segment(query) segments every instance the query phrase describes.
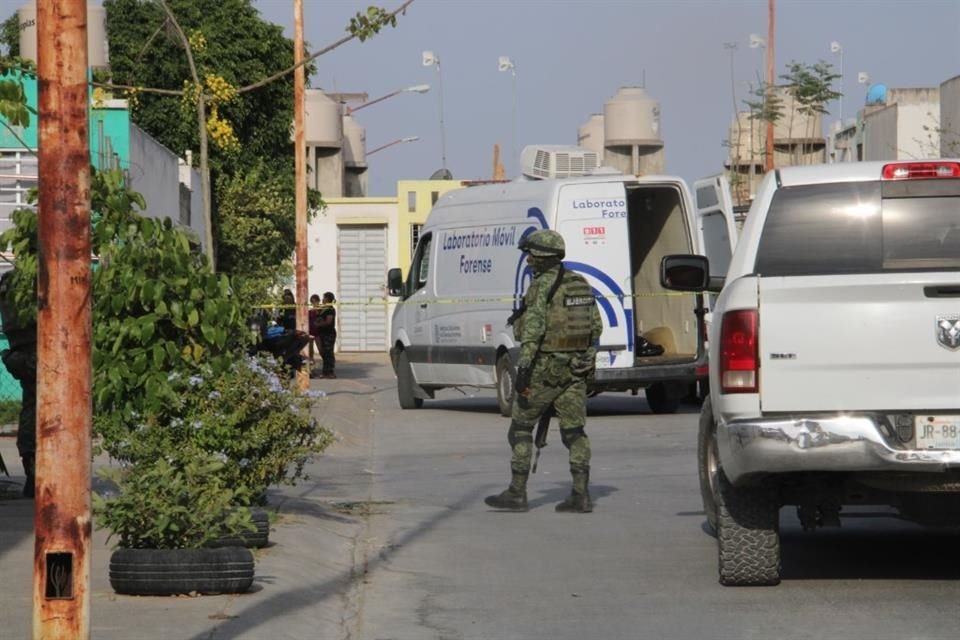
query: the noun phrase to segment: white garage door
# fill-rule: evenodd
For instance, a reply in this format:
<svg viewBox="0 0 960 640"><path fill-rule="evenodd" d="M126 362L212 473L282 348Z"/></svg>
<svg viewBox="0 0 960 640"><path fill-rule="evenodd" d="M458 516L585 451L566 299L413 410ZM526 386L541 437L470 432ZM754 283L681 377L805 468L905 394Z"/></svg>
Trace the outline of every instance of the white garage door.
<svg viewBox="0 0 960 640"><path fill-rule="evenodd" d="M387 347L387 330L385 296L387 235L385 226L345 225L338 228L339 266L339 284L338 335L341 351L385 351Z"/></svg>

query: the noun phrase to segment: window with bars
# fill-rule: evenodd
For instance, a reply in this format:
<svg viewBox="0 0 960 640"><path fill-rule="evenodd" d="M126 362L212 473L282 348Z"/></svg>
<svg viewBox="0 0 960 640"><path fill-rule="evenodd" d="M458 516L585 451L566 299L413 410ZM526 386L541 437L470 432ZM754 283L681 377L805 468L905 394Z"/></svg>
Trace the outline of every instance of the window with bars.
<svg viewBox="0 0 960 640"><path fill-rule="evenodd" d="M0 150L0 231L4 230L11 224L10 219L12 212L21 207L30 206L27 199L28 192L38 185L38 175L37 159L32 153L26 150Z"/></svg>

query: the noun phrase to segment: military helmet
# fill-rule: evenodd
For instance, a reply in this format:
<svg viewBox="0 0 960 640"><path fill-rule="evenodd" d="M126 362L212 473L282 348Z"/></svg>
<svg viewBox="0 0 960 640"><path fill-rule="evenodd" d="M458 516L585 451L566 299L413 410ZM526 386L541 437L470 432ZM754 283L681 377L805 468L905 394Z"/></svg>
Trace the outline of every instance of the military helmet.
<svg viewBox="0 0 960 640"><path fill-rule="evenodd" d="M522 238L518 246L521 251L528 252L531 256L542 257L552 257L563 258L565 255L565 244L563 238L558 232L548 229L540 229Z"/></svg>

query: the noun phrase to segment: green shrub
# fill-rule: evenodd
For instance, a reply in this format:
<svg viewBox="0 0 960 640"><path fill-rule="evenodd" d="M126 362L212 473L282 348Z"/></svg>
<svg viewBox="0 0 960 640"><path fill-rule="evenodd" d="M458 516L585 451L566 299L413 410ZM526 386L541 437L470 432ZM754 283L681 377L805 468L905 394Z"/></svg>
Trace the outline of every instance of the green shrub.
<svg viewBox="0 0 960 640"><path fill-rule="evenodd" d="M220 474L224 464L199 450L186 445L179 452L175 461L162 457L121 468L101 468L100 474L121 488L120 494L108 499L93 494L94 511L99 526L109 528L121 547L162 549L201 548L222 534L235 535L241 531L255 529L248 509L233 507L243 497L242 492L232 488Z"/></svg>
<svg viewBox="0 0 960 640"><path fill-rule="evenodd" d="M91 241L100 266L92 271L93 323L93 425L98 450L107 452L120 466L103 471L118 486L118 495L94 499L98 525L108 527L124 547L163 548L200 547L219 535L235 535L239 529L252 526L246 509L230 509L256 501L272 483L293 482L302 475L306 460L330 445L333 436L310 416L311 398L295 390L272 362L247 356L251 338L245 311L228 277L213 272L204 256L193 250L187 237L168 220L147 219L135 214L134 205L143 207L142 197L127 190L118 171L94 175L91 199L96 212ZM0 236L17 250L17 300L36 303L36 218L31 211L16 212L14 228Z"/></svg>

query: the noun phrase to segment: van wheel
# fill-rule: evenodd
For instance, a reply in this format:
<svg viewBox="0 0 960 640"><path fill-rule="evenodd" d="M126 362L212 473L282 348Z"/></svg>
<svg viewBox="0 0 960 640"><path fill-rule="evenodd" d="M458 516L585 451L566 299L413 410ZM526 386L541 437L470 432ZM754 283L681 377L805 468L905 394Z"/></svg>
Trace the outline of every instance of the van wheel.
<svg viewBox="0 0 960 640"><path fill-rule="evenodd" d="M716 536L717 528L717 506L719 463L716 435L716 425L712 411L711 399L707 397L702 406L699 421L698 444L698 470L700 489L706 520L707 528L710 534Z"/></svg>
<svg viewBox="0 0 960 640"><path fill-rule="evenodd" d="M424 399L417 397L415 390L416 385L413 376L408 357L404 351L401 351L398 356L397 375L398 400L402 409L417 409L422 407Z"/></svg>
<svg viewBox="0 0 960 640"><path fill-rule="evenodd" d="M510 417L512 413L512 406L515 390L515 373L512 361L508 353L504 353L498 358L496 366L497 390L497 397L501 416L506 417Z"/></svg>
<svg viewBox="0 0 960 640"><path fill-rule="evenodd" d="M718 476L719 497L717 526L719 583L729 586L770 586L780 583L781 555L779 528L779 503L771 487L761 486L734 487L720 469Z"/></svg>
<svg viewBox="0 0 960 640"><path fill-rule="evenodd" d="M680 403L680 399L671 393L667 385L663 383L656 383L645 388L645 393L646 399L651 411L655 414L671 414L677 411Z"/></svg>

